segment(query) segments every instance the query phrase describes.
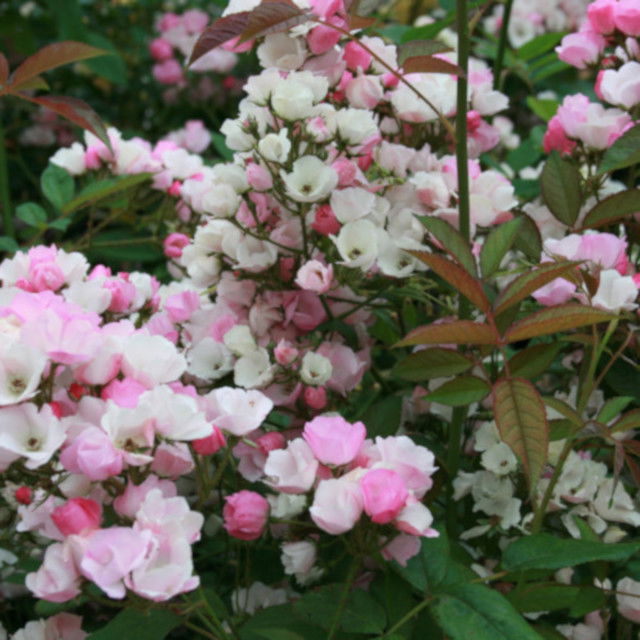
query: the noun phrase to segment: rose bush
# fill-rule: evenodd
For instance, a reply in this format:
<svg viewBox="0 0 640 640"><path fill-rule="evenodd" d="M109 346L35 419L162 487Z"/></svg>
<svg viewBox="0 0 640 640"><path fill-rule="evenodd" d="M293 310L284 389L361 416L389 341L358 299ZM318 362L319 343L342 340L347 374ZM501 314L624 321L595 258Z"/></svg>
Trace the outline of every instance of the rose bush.
<svg viewBox="0 0 640 640"><path fill-rule="evenodd" d="M210 25L201 11L162 14L150 48L157 82L187 88L178 51L199 71L231 65L254 49L261 69L247 79L237 113L220 123L192 120L153 141L108 127L58 149L42 177L47 203L27 202L18 207L20 248L0 262L0 346L1 596L10 638L217 638L221 639L356 638L630 638L637 633L640 576L634 532L640 524L637 365L639 96L633 69L640 64L638 8L633 0L545 6L532 18L518 2L485 21L498 38L472 44L471 33L481 16L463 0L403 27L343 1L302 3L233 0ZM206 151L215 135L227 160L212 162ZM525 110L516 97L533 88Z"/></svg>

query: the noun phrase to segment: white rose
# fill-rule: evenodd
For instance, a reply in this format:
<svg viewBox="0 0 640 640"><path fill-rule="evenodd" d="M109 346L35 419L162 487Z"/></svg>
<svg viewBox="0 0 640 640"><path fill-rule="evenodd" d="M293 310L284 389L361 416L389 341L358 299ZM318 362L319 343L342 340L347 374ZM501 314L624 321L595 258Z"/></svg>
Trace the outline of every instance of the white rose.
<svg viewBox="0 0 640 640"><path fill-rule="evenodd" d="M300 372L300 377L305 384L312 385L316 385L320 386L326 383L331 377L333 370L331 362L328 358L313 352L307 352L302 360Z"/></svg>
<svg viewBox="0 0 640 640"><path fill-rule="evenodd" d="M282 171L281 175L286 187L288 195L294 200L301 202L315 202L325 199L336 188L338 181L338 174L333 168L326 166L322 160L315 156L303 156L294 162L291 174Z"/></svg>

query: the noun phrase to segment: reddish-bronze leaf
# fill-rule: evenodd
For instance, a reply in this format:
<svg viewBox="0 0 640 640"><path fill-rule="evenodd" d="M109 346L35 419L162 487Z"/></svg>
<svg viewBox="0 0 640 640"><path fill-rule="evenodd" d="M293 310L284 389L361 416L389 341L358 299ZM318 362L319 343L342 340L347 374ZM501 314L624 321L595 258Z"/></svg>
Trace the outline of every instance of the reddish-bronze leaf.
<svg viewBox="0 0 640 640"><path fill-rule="evenodd" d="M466 320L454 320L449 322L435 323L419 327L413 330L395 346L406 346L424 344L463 344L494 345L498 343L499 337L488 325Z"/></svg>
<svg viewBox="0 0 640 640"><path fill-rule="evenodd" d="M294 3L283 0L264 0L261 4L254 8L249 14L247 26L240 35L239 42L243 42L274 33L285 31L292 27L312 19L311 14L301 11Z"/></svg>
<svg viewBox="0 0 640 640"><path fill-rule="evenodd" d="M13 73L11 79L12 90L22 90L26 81L46 71L74 62L103 55L110 55L110 52L80 42L70 41L65 41L45 46L37 52L23 61Z"/></svg>
<svg viewBox="0 0 640 640"><path fill-rule="evenodd" d="M557 263L553 262L540 265L540 267L519 276L512 281L498 296L494 305L496 315L500 314L510 307L518 303L545 285L559 277L571 273L581 262L565 262Z"/></svg>
<svg viewBox="0 0 640 640"><path fill-rule="evenodd" d="M626 464L630 471L635 483L637 487L640 487L640 467L636 463L630 456L625 453L624 457Z"/></svg>
<svg viewBox="0 0 640 640"><path fill-rule="evenodd" d="M532 493L546 462L548 451L549 429L544 404L540 395L533 384L523 378L502 378L495 383L493 389L493 409L495 421L503 441L508 444L521 461Z"/></svg>
<svg viewBox="0 0 640 640"><path fill-rule="evenodd" d="M451 52L451 48L440 41L434 40L413 40L399 45L397 53L398 64L402 66L405 60L410 58L424 56L424 57L431 56L437 53Z"/></svg>
<svg viewBox="0 0 640 640"><path fill-rule="evenodd" d="M608 312L591 307L574 304L566 304L543 309L530 315L512 325L504 335L506 342L515 342L538 336L547 335L569 330L584 326L612 320L618 316Z"/></svg>
<svg viewBox="0 0 640 640"><path fill-rule="evenodd" d="M220 18L206 28L199 37L194 47L189 60L188 66L213 49L238 36L246 29L249 23L249 16L250 12L244 11Z"/></svg>
<svg viewBox="0 0 640 640"><path fill-rule="evenodd" d="M609 431L612 434L631 430L640 427L640 409L634 409L622 415L611 427Z"/></svg>
<svg viewBox="0 0 640 640"><path fill-rule="evenodd" d="M437 73L464 76L463 70L458 66L446 60L433 56L414 56L406 59L402 66L404 73Z"/></svg>
<svg viewBox="0 0 640 640"><path fill-rule="evenodd" d="M72 97L56 96L50 96L30 97L21 95L21 97L51 110L82 128L87 130L95 135L110 148L110 143L104 123L93 109L83 101Z"/></svg>
<svg viewBox="0 0 640 640"><path fill-rule="evenodd" d="M410 251L411 254L427 265L437 274L456 289L460 293L479 309L486 313L490 311L491 305L485 293L479 280L473 277L468 271L457 264L437 254L418 251Z"/></svg>
<svg viewBox="0 0 640 640"><path fill-rule="evenodd" d="M620 219L631 216L636 213L640 212L640 189L630 189L616 193L601 200L589 211L585 217L583 224L583 228L593 228L610 224Z"/></svg>
<svg viewBox="0 0 640 640"><path fill-rule="evenodd" d="M365 29L372 26L377 22L377 17L369 16L349 15L349 29L350 31L358 29Z"/></svg>
<svg viewBox="0 0 640 640"><path fill-rule="evenodd" d="M7 82L9 74L9 65L7 60L5 56L0 52L0 85L4 85Z"/></svg>

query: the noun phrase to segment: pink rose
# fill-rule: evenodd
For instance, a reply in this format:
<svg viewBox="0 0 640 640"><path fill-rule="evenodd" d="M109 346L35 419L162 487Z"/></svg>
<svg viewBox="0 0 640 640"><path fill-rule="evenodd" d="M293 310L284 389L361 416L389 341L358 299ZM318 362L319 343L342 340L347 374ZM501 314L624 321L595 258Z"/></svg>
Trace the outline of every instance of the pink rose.
<svg viewBox="0 0 640 640"><path fill-rule="evenodd" d="M58 507L51 512L51 518L62 534L65 536L82 534L99 528L102 515L102 508L100 504L91 499L78 497L69 499L65 504Z"/></svg>
<svg viewBox="0 0 640 640"><path fill-rule="evenodd" d="M399 534L383 548L381 552L383 557L388 560L394 560L403 567L406 567L408 560L416 555L420 551L421 545L420 539L416 536L405 534Z"/></svg>
<svg viewBox="0 0 640 640"><path fill-rule="evenodd" d="M190 241L187 235L180 233L170 233L165 239L163 243L163 248L165 256L172 258L177 258L181 257L183 248L189 245Z"/></svg>
<svg viewBox="0 0 640 640"><path fill-rule="evenodd" d="M571 33L563 38L560 45L555 49L560 59L569 64L580 69L585 69L589 64L593 64L597 62L606 45L605 39L598 33L587 31L579 31L581 32Z"/></svg>
<svg viewBox="0 0 640 640"><path fill-rule="evenodd" d="M271 450L264 465L264 473L269 479L268 484L279 491L285 493L304 493L310 489L315 481L318 467L318 462L308 444L301 438L296 438L289 443L286 449Z"/></svg>
<svg viewBox="0 0 640 640"><path fill-rule="evenodd" d="M615 13L618 3L616 0L596 0L588 6L587 12L589 24L594 31L604 35L612 33L615 29L615 23L614 21Z"/></svg>
<svg viewBox="0 0 640 640"><path fill-rule="evenodd" d="M616 3L615 10L614 19L616 27L625 34L631 36L636 36L640 35L640 7L637 0L620 0Z"/></svg>
<svg viewBox="0 0 640 640"><path fill-rule="evenodd" d="M370 471L364 475L360 482L363 499L364 512L371 517L372 521L381 524L387 523L395 519L403 508L408 496L408 492L402 478L394 471L387 469L379 468Z"/></svg>
<svg viewBox="0 0 640 640"><path fill-rule="evenodd" d="M121 452L116 449L107 434L98 427L90 426L82 431L62 452L60 456L60 462L65 468L73 473L81 473L87 476L91 481L102 481L121 472L123 467L123 457Z"/></svg>
<svg viewBox="0 0 640 640"><path fill-rule="evenodd" d="M79 586L79 574L69 548L67 544L55 543L46 548L43 562L37 572L30 573L26 576L25 585L36 597L52 602L65 602L74 598L80 593Z"/></svg>
<svg viewBox="0 0 640 640"><path fill-rule="evenodd" d="M370 65L372 60L372 55L367 51L358 43L354 41L350 41L345 45L344 50L343 57L348 67L354 71L360 69L366 71Z"/></svg>
<svg viewBox="0 0 640 640"><path fill-rule="evenodd" d="M226 497L223 511L224 527L230 535L242 540L255 540L262 535L268 518L269 504L266 499L256 492L243 490Z"/></svg>
<svg viewBox="0 0 640 640"><path fill-rule="evenodd" d="M350 423L340 416L330 417L319 416L306 423L303 432L303 437L311 449L316 458L323 464L342 465L349 463L355 458L366 437L366 428L362 422Z"/></svg>

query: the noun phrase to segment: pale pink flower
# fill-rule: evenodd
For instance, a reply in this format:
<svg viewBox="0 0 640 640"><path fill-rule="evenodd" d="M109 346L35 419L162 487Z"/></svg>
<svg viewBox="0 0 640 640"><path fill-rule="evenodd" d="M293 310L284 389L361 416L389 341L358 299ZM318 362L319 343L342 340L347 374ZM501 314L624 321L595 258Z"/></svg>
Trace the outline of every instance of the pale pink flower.
<svg viewBox="0 0 640 640"><path fill-rule="evenodd" d="M352 529L360 517L363 509L363 499L358 483L346 477L335 479L328 479L320 481L314 495L313 503L309 511L311 517L318 527L330 534L337 535Z"/></svg>
<svg viewBox="0 0 640 640"><path fill-rule="evenodd" d="M311 449L316 458L323 464L342 465L349 463L355 458L363 443L366 436L366 428L362 422L350 423L340 416L319 416L306 423L303 432L303 437Z"/></svg>

